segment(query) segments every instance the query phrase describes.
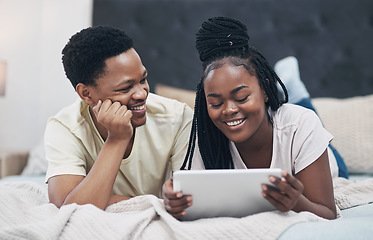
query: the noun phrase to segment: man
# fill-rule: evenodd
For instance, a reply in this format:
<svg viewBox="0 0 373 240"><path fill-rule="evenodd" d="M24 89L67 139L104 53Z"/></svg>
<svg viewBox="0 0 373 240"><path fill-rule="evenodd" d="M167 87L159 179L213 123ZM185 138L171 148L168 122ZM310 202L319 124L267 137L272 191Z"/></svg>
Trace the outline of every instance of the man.
<svg viewBox="0 0 373 240"><path fill-rule="evenodd" d="M150 93L147 79L148 73L133 45L132 41L123 31L110 27L97 26L85 29L72 36L62 52L62 59L66 75L72 84L80 98L73 104L63 109L56 115L48 120L45 135L46 156L49 164L46 177L50 201L59 207L68 203L86 204L90 203L102 209L114 203L142 194L153 194L160 197L163 182L170 177L171 171L179 169L186 151L192 118L192 110L185 104Z"/></svg>

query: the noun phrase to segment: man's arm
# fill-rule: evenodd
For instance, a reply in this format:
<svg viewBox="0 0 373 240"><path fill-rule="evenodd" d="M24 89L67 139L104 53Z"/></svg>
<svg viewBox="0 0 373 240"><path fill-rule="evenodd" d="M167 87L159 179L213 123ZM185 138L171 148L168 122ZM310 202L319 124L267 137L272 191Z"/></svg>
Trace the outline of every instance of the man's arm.
<svg viewBox="0 0 373 240"><path fill-rule="evenodd" d="M109 200L107 206L109 206L113 204L117 203L124 200L128 200L132 197L130 197L119 195L111 195Z"/></svg>
<svg viewBox="0 0 373 240"><path fill-rule="evenodd" d="M122 145L124 144L112 143L108 140L104 145L92 168L86 177L75 175L60 175L50 178L48 182L48 192L50 201L59 207L70 203L85 204L92 204L102 209L105 209L108 203L117 173L119 169L124 153L125 146Z"/></svg>
<svg viewBox="0 0 373 240"><path fill-rule="evenodd" d="M133 133L133 129L131 123L132 112L127 110L126 106L121 106L120 103L112 103L108 99L104 103L99 102L93 109L98 121L108 130L108 136L95 162L86 177L75 175L58 175L53 177L48 180L48 191L50 201L60 208L63 205L72 203L83 204L92 204L104 210L108 204L112 201L111 193L119 168L125 152Z"/></svg>

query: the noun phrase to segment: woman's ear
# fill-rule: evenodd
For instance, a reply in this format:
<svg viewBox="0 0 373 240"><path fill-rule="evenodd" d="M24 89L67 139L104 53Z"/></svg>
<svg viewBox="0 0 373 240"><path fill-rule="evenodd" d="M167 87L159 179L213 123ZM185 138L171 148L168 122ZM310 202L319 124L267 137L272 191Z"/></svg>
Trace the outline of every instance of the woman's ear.
<svg viewBox="0 0 373 240"><path fill-rule="evenodd" d="M264 101L267 103L268 101L268 97L264 90L262 90L263 92Z"/></svg>
<svg viewBox="0 0 373 240"><path fill-rule="evenodd" d="M265 91L264 90L263 88L262 92L263 90L263 94L265 102L268 102L268 97ZM268 78L267 77L266 81L269 87L270 83Z"/></svg>
<svg viewBox="0 0 373 240"><path fill-rule="evenodd" d="M91 89L86 85L82 83L79 83L76 87L76 91L80 98L85 102L90 105L94 104L94 101L91 96Z"/></svg>

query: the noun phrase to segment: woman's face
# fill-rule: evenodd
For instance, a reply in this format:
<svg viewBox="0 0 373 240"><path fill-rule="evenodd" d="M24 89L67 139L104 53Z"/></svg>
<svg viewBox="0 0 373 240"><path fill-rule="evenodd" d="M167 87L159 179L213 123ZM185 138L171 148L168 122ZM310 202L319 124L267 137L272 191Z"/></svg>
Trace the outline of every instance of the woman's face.
<svg viewBox="0 0 373 240"><path fill-rule="evenodd" d="M242 66L235 66L229 63L224 63L221 67L211 70L207 75L204 81L204 87L208 113L215 126L229 139L235 143L241 143L251 139L256 136L260 136L261 130L268 126L268 119L265 104L267 97L265 93L259 85L257 77L253 76Z"/></svg>

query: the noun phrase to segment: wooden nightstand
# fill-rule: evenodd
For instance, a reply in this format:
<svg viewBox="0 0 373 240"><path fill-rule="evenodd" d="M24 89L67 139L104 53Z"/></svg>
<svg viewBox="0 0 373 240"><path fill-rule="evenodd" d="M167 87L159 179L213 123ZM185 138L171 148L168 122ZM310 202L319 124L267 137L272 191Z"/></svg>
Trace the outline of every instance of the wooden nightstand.
<svg viewBox="0 0 373 240"><path fill-rule="evenodd" d="M12 151L0 150L0 179L7 176L12 175L17 175L21 173L27 162L29 153L28 151Z"/></svg>

